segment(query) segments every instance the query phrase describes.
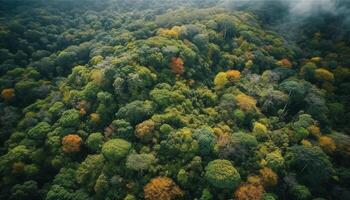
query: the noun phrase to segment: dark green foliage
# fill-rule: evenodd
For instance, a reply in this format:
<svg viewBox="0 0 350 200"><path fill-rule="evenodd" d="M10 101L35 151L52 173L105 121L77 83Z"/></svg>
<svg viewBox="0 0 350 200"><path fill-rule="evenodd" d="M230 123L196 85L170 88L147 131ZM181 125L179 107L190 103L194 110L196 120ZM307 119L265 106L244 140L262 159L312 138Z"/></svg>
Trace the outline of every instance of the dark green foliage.
<svg viewBox="0 0 350 200"><path fill-rule="evenodd" d="M137 171L141 171L149 169L151 166L151 165L155 163L155 156L151 154L138 154L132 153L134 154L129 154L126 161L126 167L129 169Z"/></svg>
<svg viewBox="0 0 350 200"><path fill-rule="evenodd" d="M40 123L35 126L36 127L31 128L28 132L28 136L33 139L39 139L37 140L43 139L45 138L47 133L51 131L51 127L48 123L44 122L40 122Z"/></svg>
<svg viewBox="0 0 350 200"><path fill-rule="evenodd" d="M87 187L88 189L92 189L95 185L96 181L100 174L104 165L104 159L102 155L90 155L81 163L76 172L76 179L78 183L83 185Z"/></svg>
<svg viewBox="0 0 350 200"><path fill-rule="evenodd" d="M96 133L94 133L90 134L86 141L86 143L89 149L90 149L95 152L99 152L101 148L104 141L104 138L102 134L98 132Z"/></svg>
<svg viewBox="0 0 350 200"><path fill-rule="evenodd" d="M11 195L10 199L16 200L25 199L32 199L39 198L38 187L37 182L33 181L27 181L22 184L18 184L12 187L11 191Z"/></svg>
<svg viewBox="0 0 350 200"><path fill-rule="evenodd" d="M101 200L172 199L174 190L184 200L209 200L244 199L245 195L256 195L263 200L286 199L306 200L313 199L349 199L350 99L350 58L348 17L350 8L346 0L328 1L311 1L308 7L302 2L277 1L165 0L113 0L45 1L34 0L30 1L1 1L0 54L0 199ZM260 171L269 168L275 172L278 183L272 187L267 186L267 175ZM243 194L247 188L257 189L256 193ZM157 180L149 187L145 187L152 180Z"/></svg>
<svg viewBox="0 0 350 200"><path fill-rule="evenodd" d="M334 173L333 167L327 155L318 147L293 146L290 151L287 155L287 163L289 167L298 171L298 176L306 183L314 187L320 184L327 182L331 178Z"/></svg>
<svg viewBox="0 0 350 200"><path fill-rule="evenodd" d="M204 128L202 129L196 130L193 135L194 135L194 139L195 137L198 142L200 154L204 156L206 155L210 155L213 152L215 143L216 143L216 137L212 131L206 128Z"/></svg>
<svg viewBox="0 0 350 200"><path fill-rule="evenodd" d="M114 120L112 123L112 127L114 128L115 136L121 138L127 139L132 137L134 134L134 130L130 123L129 122L122 119L123 120Z"/></svg>
<svg viewBox="0 0 350 200"><path fill-rule="evenodd" d="M58 121L59 122L61 126L66 127L77 127L79 124L80 123L79 118L79 113L78 111L74 109L70 109L63 112L62 115Z"/></svg>
<svg viewBox="0 0 350 200"><path fill-rule="evenodd" d="M136 124L141 122L153 115L154 109L151 101L140 101L136 100L138 101L134 101L120 108L116 114L116 117L120 119L124 119L128 121L132 124Z"/></svg>

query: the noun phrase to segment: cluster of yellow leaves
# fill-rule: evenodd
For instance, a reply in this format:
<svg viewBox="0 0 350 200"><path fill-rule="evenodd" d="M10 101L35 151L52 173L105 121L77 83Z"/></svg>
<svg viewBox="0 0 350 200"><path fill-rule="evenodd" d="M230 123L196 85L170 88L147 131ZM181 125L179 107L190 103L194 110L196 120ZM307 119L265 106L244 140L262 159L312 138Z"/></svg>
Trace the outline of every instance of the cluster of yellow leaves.
<svg viewBox="0 0 350 200"><path fill-rule="evenodd" d="M221 88L228 83L228 81L227 76L225 72L220 72L215 76L214 80L214 84L217 88Z"/></svg>
<svg viewBox="0 0 350 200"><path fill-rule="evenodd" d="M261 135L265 135L267 132L267 128L264 124L257 122L254 123L253 132L257 133Z"/></svg>
<svg viewBox="0 0 350 200"><path fill-rule="evenodd" d="M333 139L327 136L323 136L319 137L318 141L321 148L327 153L333 153L336 149L336 145Z"/></svg>
<svg viewBox="0 0 350 200"><path fill-rule="evenodd" d="M176 40L179 36L179 32L180 34L181 27L177 26L175 26L170 29L166 29L162 28L158 31L158 35L172 38L176 38Z"/></svg>
<svg viewBox="0 0 350 200"><path fill-rule="evenodd" d="M240 72L237 70L229 70L225 72L220 72L215 76L214 81L214 85L219 89L223 87L225 85L230 82L236 82L240 80L240 76L241 76Z"/></svg>
<svg viewBox="0 0 350 200"><path fill-rule="evenodd" d="M310 59L310 61L316 63L321 61L321 57L314 57Z"/></svg>
<svg viewBox="0 0 350 200"><path fill-rule="evenodd" d="M245 67L248 68L248 69L252 67L254 63L253 62L252 60L248 60L245 64Z"/></svg>
<svg viewBox="0 0 350 200"><path fill-rule="evenodd" d="M95 83L100 84L101 84L101 83L103 79L103 72L101 70L95 69L91 71L91 74L90 79L94 81Z"/></svg>
<svg viewBox="0 0 350 200"><path fill-rule="evenodd" d="M256 105L257 101L254 98L243 93L236 96L236 102L239 108L244 111L252 111L256 109Z"/></svg>
<svg viewBox="0 0 350 200"><path fill-rule="evenodd" d="M90 120L95 123L98 123L100 120L100 115L96 113L91 113L90 116Z"/></svg>
<svg viewBox="0 0 350 200"><path fill-rule="evenodd" d="M334 76L332 72L331 72L326 69L323 68L319 68L315 70L315 72L316 78L322 81L326 81L331 82L334 80Z"/></svg>
<svg viewBox="0 0 350 200"><path fill-rule="evenodd" d="M311 142L308 140L304 139L300 142L303 146L308 147L312 147L313 146Z"/></svg>
<svg viewBox="0 0 350 200"><path fill-rule="evenodd" d="M310 125L307 129L309 132L314 138L318 140L318 143L319 145L323 150L324 151L329 154L333 153L336 149L336 144L335 142L331 137L323 135L322 137L322 135L319 127L315 125ZM313 145L308 141L301 141L305 144L302 145L306 145L311 146Z"/></svg>
<svg viewBox="0 0 350 200"><path fill-rule="evenodd" d="M321 135L320 128L318 126L314 125L310 125L307 129L312 136L316 138L319 138Z"/></svg>

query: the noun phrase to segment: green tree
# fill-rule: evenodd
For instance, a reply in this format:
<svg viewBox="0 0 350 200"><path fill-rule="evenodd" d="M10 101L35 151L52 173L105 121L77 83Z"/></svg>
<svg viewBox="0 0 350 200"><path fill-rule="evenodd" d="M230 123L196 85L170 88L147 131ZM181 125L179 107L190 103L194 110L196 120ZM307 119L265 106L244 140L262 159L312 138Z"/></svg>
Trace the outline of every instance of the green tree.
<svg viewBox="0 0 350 200"><path fill-rule="evenodd" d="M86 141L86 143L87 147L93 151L94 152L99 152L101 148L104 141L104 138L102 134L98 132L90 134Z"/></svg>
<svg viewBox="0 0 350 200"><path fill-rule="evenodd" d="M226 160L214 160L210 162L209 162L205 170L206 170L205 175L207 181L214 186L219 188L223 188L232 189L236 187L240 183L241 179L240 175L236 169L231 163L230 161Z"/></svg>
<svg viewBox="0 0 350 200"><path fill-rule="evenodd" d="M287 165L293 169L298 171L298 176L311 186L316 186L320 184L320 183L324 183L328 181L334 173L334 170L330 161L329 160L327 155L323 152L321 148L314 146L312 147L302 146L293 146L286 156L287 160Z"/></svg>
<svg viewBox="0 0 350 200"><path fill-rule="evenodd" d="M156 159L156 157L152 154L140 154L132 153L127 156L126 163L126 167L129 169L137 171L142 171L147 170L155 163Z"/></svg>
<svg viewBox="0 0 350 200"><path fill-rule="evenodd" d="M103 144L102 149L102 153L105 158L109 161L114 162L118 161L126 156L129 152L131 148L131 144L128 142L122 139L112 139Z"/></svg>
<svg viewBox="0 0 350 200"><path fill-rule="evenodd" d="M125 105L125 106L120 108L116 114L116 117L120 119L124 119L128 121L132 124L136 124L141 122L153 115L154 109L152 102L148 101L141 101L137 100L130 103Z"/></svg>
<svg viewBox="0 0 350 200"><path fill-rule="evenodd" d="M59 122L61 126L66 127L76 127L78 126L80 122L80 118L79 113L78 111L74 109L70 109L63 112L61 118L57 121Z"/></svg>

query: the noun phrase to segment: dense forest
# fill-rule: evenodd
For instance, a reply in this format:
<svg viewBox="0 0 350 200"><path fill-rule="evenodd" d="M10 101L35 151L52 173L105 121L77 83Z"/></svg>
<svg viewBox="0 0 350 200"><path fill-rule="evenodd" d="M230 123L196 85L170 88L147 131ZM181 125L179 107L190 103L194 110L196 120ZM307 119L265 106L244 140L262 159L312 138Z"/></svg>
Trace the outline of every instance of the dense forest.
<svg viewBox="0 0 350 200"><path fill-rule="evenodd" d="M346 0L263 0L22 0L0 0L0 200L8 200L233 200L350 200L350 2Z"/></svg>

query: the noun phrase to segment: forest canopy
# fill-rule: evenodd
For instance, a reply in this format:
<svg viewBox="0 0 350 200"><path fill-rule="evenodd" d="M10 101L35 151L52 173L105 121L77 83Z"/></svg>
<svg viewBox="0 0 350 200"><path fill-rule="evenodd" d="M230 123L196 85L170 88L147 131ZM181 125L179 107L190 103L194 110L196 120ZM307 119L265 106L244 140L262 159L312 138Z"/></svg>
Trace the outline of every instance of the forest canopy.
<svg viewBox="0 0 350 200"><path fill-rule="evenodd" d="M39 0L0 0L0 199L19 200L177 200L306 200L350 200L350 3L346 0L260 0Z"/></svg>

